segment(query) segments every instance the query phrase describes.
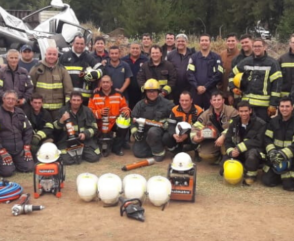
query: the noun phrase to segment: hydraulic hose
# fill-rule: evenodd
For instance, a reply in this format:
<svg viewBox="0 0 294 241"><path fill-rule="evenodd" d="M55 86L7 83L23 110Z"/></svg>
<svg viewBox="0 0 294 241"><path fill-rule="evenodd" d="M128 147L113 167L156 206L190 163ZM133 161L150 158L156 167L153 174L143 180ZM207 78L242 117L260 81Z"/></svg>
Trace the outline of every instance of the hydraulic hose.
<svg viewBox="0 0 294 241"><path fill-rule="evenodd" d="M0 183L0 202L5 202L14 200L19 198L23 190L23 187L16 183L7 181L7 180L2 179L2 180Z"/></svg>

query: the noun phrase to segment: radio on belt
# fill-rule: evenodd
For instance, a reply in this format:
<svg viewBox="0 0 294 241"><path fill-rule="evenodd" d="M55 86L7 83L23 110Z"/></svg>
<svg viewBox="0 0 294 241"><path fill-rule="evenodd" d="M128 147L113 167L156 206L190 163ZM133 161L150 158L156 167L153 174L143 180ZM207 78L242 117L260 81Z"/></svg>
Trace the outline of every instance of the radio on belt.
<svg viewBox="0 0 294 241"><path fill-rule="evenodd" d="M167 174L167 178L171 181L172 189L170 200L182 201L195 202L196 190L196 166L193 162L189 154L182 152L176 155L173 160L173 163L169 165Z"/></svg>

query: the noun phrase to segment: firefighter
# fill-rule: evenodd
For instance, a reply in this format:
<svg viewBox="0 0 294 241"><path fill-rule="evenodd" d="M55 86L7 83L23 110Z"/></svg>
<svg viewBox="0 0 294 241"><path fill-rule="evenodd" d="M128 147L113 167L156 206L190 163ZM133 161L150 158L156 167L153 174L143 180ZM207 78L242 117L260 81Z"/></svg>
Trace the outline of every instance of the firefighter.
<svg viewBox="0 0 294 241"><path fill-rule="evenodd" d="M34 131L31 143L31 150L34 156L35 156L39 148L43 143L48 142L53 142L53 136L52 136L54 128L53 126L53 122L52 118L50 114L47 110L43 108L43 96L37 93L35 93L31 96L30 101L30 106L25 112L31 124Z"/></svg>
<svg viewBox="0 0 294 241"><path fill-rule="evenodd" d="M257 116L268 122L270 117L271 116L276 114L276 106L278 105L278 101L280 97L280 89L282 82L282 76L278 62L274 59L268 56L266 52L266 48L265 43L263 39L255 39L253 42L253 55L252 55L245 59L235 66L229 76L229 89L235 93L237 88L233 82L234 76L239 73L243 73L241 82L240 89L243 95L242 100L247 100L252 107Z"/></svg>
<svg viewBox="0 0 294 241"><path fill-rule="evenodd" d="M227 129L229 125L230 120L238 114L237 110L230 106L224 104L224 95L221 91L217 90L211 94L210 104L211 104L210 108L203 112L198 119L193 125L193 128L190 135L192 143L199 144L199 145L195 154L195 161L200 161L202 159L212 164L219 164L223 155L225 154L224 142ZM208 131L207 135L204 135L206 128L211 128Z"/></svg>
<svg viewBox="0 0 294 241"><path fill-rule="evenodd" d="M88 99L92 97L92 93L94 89L97 85L98 81L103 75L103 69L102 71L103 66L85 49L85 38L81 35L76 35L74 39L72 49L65 53L60 57L60 63L65 66L69 73L71 78L74 91L78 91L82 94L84 101L84 105L88 106Z"/></svg>
<svg viewBox="0 0 294 241"><path fill-rule="evenodd" d="M27 104L33 92L33 85L30 77L26 69L18 66L20 56L18 51L14 49L10 49L7 53L7 65L0 69L0 103L2 100L3 95L6 90L15 90L19 98L16 104L19 107L23 109L27 108Z"/></svg>
<svg viewBox="0 0 294 241"><path fill-rule="evenodd" d="M16 91L12 90L8 90L4 92L2 99L3 103L0 109L0 176L5 177L11 176L14 172L16 170L20 172L30 172L33 170L34 166L33 158L30 149L30 145L33 133L32 127L23 110L17 107L17 102L19 99Z"/></svg>
<svg viewBox="0 0 294 241"><path fill-rule="evenodd" d="M37 93L43 96L43 108L47 110L50 114L53 120L57 117L58 111L69 99L69 95L73 89L71 79L67 71L58 61L58 51L56 47L47 47L44 60L41 61L31 69L30 73L34 86L34 93Z"/></svg>
<svg viewBox="0 0 294 241"><path fill-rule="evenodd" d="M165 37L165 41L164 45L161 46L163 53L162 55L162 59L167 60L167 56L170 52L176 48L175 45L175 34L173 33L166 33Z"/></svg>
<svg viewBox="0 0 294 241"><path fill-rule="evenodd" d="M157 45L153 45L150 50L150 60L144 63L141 67L137 75L137 80L140 87L142 88L147 80L152 79L159 81L161 94L163 96L171 99L171 95L170 95L176 82L176 71L172 63L169 62L165 60L162 60L162 51L161 47Z"/></svg>
<svg viewBox="0 0 294 241"><path fill-rule="evenodd" d="M58 117L53 124L55 129L60 131L59 139L56 144L61 151L61 156L63 161L65 165L75 164L77 159L75 155L74 159L70 154L68 150L72 147L71 142L67 142L69 136L68 131L66 124L70 122L73 126L75 137L79 140L75 143L80 146L80 143L84 144L83 150L81 158L86 161L91 162L95 162L99 161L100 157L100 150L96 142L93 137L94 137L97 131L97 124L94 116L92 112L88 107L83 105L83 98L80 92L73 91L70 96L70 100L60 109Z"/></svg>
<svg viewBox="0 0 294 241"><path fill-rule="evenodd" d="M263 170L262 180L263 184L267 186L272 187L276 186L282 183L284 189L290 191L294 191L294 166L293 162L294 150L294 139L293 141L294 132L293 102L290 97L281 97L279 105L279 113L276 117L272 118L267 126L265 134L265 138L266 152L268 157L266 165L264 165Z"/></svg>
<svg viewBox="0 0 294 241"><path fill-rule="evenodd" d="M151 34L147 33L144 33L142 36L141 40L142 46L141 54L147 57L147 58L150 57L150 49L152 45L152 38Z"/></svg>
<svg viewBox="0 0 294 241"><path fill-rule="evenodd" d="M281 67L283 78L283 83L281 89L281 96L287 96L291 95L292 101L294 101L294 88L292 87L294 84L294 34L292 34L289 41L289 51L281 56L278 60L279 63Z"/></svg>
<svg viewBox="0 0 294 241"><path fill-rule="evenodd" d="M163 138L163 142L167 149L175 154L185 151L192 150L196 149L197 145L192 144L190 137L189 139L191 129L191 125L196 122L199 116L204 110L200 107L193 104L193 99L191 93L187 91L183 91L180 95L179 105L173 107L170 114L169 118L167 119L168 123L168 127L167 132L164 133ZM181 130L179 129L178 124L181 124ZM184 150L184 144L187 147Z"/></svg>
<svg viewBox="0 0 294 241"><path fill-rule="evenodd" d="M250 105L247 101L240 101L237 106L238 112L238 116L232 119L225 138L225 142L226 154L223 158L223 164L227 160L231 158L236 159L242 163L243 163L245 169L244 184L250 186L256 181L258 168L261 163L264 156L263 151L263 140L266 126L266 122L260 118L255 116ZM223 171L223 167L221 167L221 175Z"/></svg>
<svg viewBox="0 0 294 241"><path fill-rule="evenodd" d="M92 111L98 123L99 131L102 133L109 134L113 132L117 132L115 138L111 148L113 153L120 156L124 155L122 148L124 141L128 131L129 125L123 126L125 124L116 123L117 118L121 115L127 119L130 118L130 110L128 107L125 97L119 92L114 89L112 80L110 76L104 75L101 79L101 90L95 93L94 97L89 100L89 107Z"/></svg>
<svg viewBox="0 0 294 241"><path fill-rule="evenodd" d="M174 105L168 100L159 95L161 90L159 83L154 79L148 79L144 85L144 90L146 97L142 100L137 103L132 111L132 118L144 118L150 120L154 120L160 122L165 123L170 114L171 110ZM146 125L144 126L139 126L138 123L132 123L131 128L131 134L134 136L135 142L133 146L133 152L136 157L140 158L144 158L154 156L154 159L159 162L164 160L165 154L165 149L162 141L162 137L164 133L164 129L159 127L152 126L152 127Z"/></svg>
<svg viewBox="0 0 294 241"><path fill-rule="evenodd" d="M202 34L200 37L200 51L192 55L189 61L187 75L188 80L192 87L191 90L192 96L193 94L194 103L205 109L209 109L209 102L211 95L211 93L215 90L217 85L222 81L223 69L220 56L217 54L211 51L211 39L210 35L206 34Z"/></svg>

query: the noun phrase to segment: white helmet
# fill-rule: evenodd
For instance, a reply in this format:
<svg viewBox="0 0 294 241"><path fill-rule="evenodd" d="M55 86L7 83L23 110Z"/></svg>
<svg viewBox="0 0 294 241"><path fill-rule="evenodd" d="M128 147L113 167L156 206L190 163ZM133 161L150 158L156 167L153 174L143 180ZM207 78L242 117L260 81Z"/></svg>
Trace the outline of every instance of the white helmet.
<svg viewBox="0 0 294 241"><path fill-rule="evenodd" d="M42 144L38 152L37 153L37 157L38 161L42 162L43 163L52 163L56 161L60 156L61 151L57 149L57 146L53 143L48 142L43 144Z"/></svg>
<svg viewBox="0 0 294 241"><path fill-rule="evenodd" d="M170 182L167 178L160 176L154 176L149 179L147 183L147 191L149 199L152 204L156 206L161 206L165 204L169 201L172 187Z"/></svg>
<svg viewBox="0 0 294 241"><path fill-rule="evenodd" d="M87 202L89 202L93 200L97 195L97 185L98 177L92 174L88 173L81 173L77 178L77 189L79 197L83 200Z"/></svg>
<svg viewBox="0 0 294 241"><path fill-rule="evenodd" d="M122 192L122 182L119 176L116 175L111 173L106 173L108 174L104 174L99 178L98 183L98 190L100 199L106 204L111 205L113 205L117 203L121 192Z"/></svg>
<svg viewBox="0 0 294 241"><path fill-rule="evenodd" d="M177 135L181 134L181 132L191 130L191 125L189 123L185 122L178 122L176 126L175 131Z"/></svg>
<svg viewBox="0 0 294 241"><path fill-rule="evenodd" d="M142 200L146 191L146 186L147 182L145 178L141 175L137 174L130 174L126 176L125 176L123 180L123 184L124 194L127 199L136 198Z"/></svg>
<svg viewBox="0 0 294 241"><path fill-rule="evenodd" d="M173 161L171 167L173 170L180 171L186 171L192 169L193 167L192 159L191 159L190 155L184 152L179 152L173 159Z"/></svg>

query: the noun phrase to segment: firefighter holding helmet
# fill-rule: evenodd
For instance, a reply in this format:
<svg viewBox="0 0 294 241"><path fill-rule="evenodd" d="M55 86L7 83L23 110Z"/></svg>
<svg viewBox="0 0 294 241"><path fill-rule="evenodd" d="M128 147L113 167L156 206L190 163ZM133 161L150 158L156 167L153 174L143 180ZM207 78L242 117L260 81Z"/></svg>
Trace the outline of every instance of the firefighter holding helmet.
<svg viewBox="0 0 294 241"><path fill-rule="evenodd" d="M137 103L132 111L132 116L133 120L139 119L140 120L151 120L160 123L164 126L173 106L173 103L159 95L160 91L160 86L158 82L154 79L148 79L144 85L145 98ZM149 157L154 156L156 161L163 161L165 154L165 149L162 141L162 137L164 133L164 128L157 126L151 126L139 121L131 124L131 132L134 137L135 141L133 148L133 152L136 157L141 158L145 158Z"/></svg>

